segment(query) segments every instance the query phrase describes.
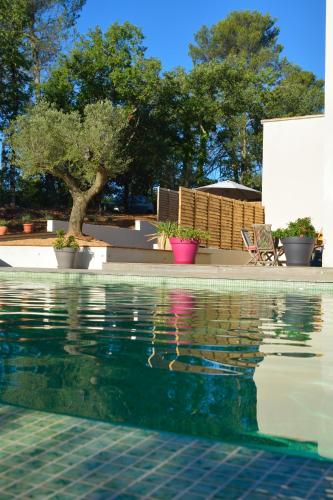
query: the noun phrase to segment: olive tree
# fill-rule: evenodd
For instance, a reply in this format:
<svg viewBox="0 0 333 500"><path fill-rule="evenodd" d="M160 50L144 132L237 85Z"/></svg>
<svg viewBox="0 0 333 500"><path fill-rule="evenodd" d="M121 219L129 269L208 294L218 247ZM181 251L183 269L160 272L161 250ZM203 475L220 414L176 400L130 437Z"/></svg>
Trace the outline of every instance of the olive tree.
<svg viewBox="0 0 333 500"><path fill-rule="evenodd" d="M66 113L45 102L41 102L32 107L28 113L17 118L10 132L10 141L15 154L16 164L21 168L24 175L31 176L43 173L48 173L64 181L73 199L73 203L69 223L68 233L78 237L82 237L82 227L87 207L92 198L100 193L108 180L125 171L129 162L126 153L126 138L129 120L128 110L114 105L110 101L106 100L85 106L83 116L77 111Z"/></svg>

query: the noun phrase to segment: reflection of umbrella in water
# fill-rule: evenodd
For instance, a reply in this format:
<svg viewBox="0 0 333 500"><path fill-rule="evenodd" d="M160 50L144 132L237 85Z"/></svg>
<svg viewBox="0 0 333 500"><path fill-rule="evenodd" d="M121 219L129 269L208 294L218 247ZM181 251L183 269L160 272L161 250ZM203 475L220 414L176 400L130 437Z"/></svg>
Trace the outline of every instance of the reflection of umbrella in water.
<svg viewBox="0 0 333 500"><path fill-rule="evenodd" d="M216 183L201 187L195 189L217 195L240 200L253 201L261 201L261 192L243 185L237 183L229 180L225 181L220 181Z"/></svg>

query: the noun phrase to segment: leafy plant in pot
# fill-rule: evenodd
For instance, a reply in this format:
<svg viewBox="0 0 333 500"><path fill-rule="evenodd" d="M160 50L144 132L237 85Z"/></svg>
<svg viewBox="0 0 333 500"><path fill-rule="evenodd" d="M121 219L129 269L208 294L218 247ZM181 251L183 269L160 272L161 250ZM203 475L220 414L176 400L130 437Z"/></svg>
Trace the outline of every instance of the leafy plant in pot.
<svg viewBox="0 0 333 500"><path fill-rule="evenodd" d="M5 235L8 231L7 221L3 219L0 219L0 235Z"/></svg>
<svg viewBox="0 0 333 500"><path fill-rule="evenodd" d="M26 233L31 233L33 230L33 225L32 218L30 214L27 214L22 217L23 228L23 232Z"/></svg>
<svg viewBox="0 0 333 500"><path fill-rule="evenodd" d="M283 245L286 257L287 266L309 266L314 248L316 239L316 231L311 221L310 217L296 219L296 221L290 222L286 228L280 228L273 232L273 236L280 239Z"/></svg>
<svg viewBox="0 0 333 500"><path fill-rule="evenodd" d="M55 252L59 269L69 269L74 267L74 260L79 246L74 236L70 236L66 237L65 231L61 230L56 231L57 237L53 245Z"/></svg>
<svg viewBox="0 0 333 500"><path fill-rule="evenodd" d="M207 232L191 228L179 226L175 223L167 221L156 224L156 236L157 238L161 237L165 239L169 239L173 253L173 260L175 264L194 264L199 244L209 238L209 234Z"/></svg>

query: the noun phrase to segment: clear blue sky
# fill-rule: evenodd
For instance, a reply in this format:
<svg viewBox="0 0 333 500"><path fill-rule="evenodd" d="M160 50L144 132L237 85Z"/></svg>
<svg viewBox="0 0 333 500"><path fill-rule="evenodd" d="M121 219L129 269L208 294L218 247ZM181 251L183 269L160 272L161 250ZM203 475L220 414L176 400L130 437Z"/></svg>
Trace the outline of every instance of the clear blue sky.
<svg viewBox="0 0 333 500"><path fill-rule="evenodd" d="M104 30L115 21L122 23L127 20L141 28L146 38L145 43L148 49L147 55L156 57L161 60L165 70L181 65L187 68L191 68L191 61L188 55L188 44L193 41L193 35L204 24L210 26L225 17L233 10L258 10L264 13L269 13L276 18L281 31L280 42L285 48L285 54L289 60L317 74L320 78L324 78L324 58L325 10L325 0L87 0L78 24L79 32L84 33L98 24Z"/></svg>

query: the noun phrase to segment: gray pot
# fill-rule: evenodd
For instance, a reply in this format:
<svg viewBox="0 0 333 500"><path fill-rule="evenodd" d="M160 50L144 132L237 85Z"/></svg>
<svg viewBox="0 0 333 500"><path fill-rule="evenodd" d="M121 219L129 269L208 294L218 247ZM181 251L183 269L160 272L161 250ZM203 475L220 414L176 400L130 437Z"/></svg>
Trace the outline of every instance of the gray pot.
<svg viewBox="0 0 333 500"><path fill-rule="evenodd" d="M281 240L285 251L287 266L309 266L314 248L315 243L315 239L310 237L288 237Z"/></svg>
<svg viewBox="0 0 333 500"><path fill-rule="evenodd" d="M74 268L74 261L77 250L78 249L72 248L64 248L62 249L55 249L55 252L58 265L58 269L67 269Z"/></svg>

